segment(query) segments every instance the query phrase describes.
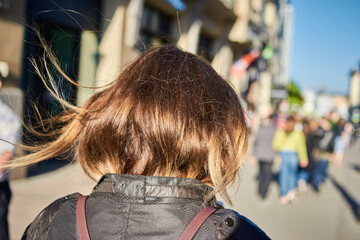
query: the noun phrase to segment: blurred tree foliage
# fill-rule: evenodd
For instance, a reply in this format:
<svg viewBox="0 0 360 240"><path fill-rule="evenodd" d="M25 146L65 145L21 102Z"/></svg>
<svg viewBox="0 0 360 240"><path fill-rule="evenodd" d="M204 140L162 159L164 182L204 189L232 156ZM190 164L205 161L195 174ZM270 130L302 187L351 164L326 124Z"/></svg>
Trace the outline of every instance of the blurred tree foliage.
<svg viewBox="0 0 360 240"><path fill-rule="evenodd" d="M290 81L287 86L288 96L288 100L290 111L295 111L299 109L303 104L304 103L304 99L298 86L292 81Z"/></svg>

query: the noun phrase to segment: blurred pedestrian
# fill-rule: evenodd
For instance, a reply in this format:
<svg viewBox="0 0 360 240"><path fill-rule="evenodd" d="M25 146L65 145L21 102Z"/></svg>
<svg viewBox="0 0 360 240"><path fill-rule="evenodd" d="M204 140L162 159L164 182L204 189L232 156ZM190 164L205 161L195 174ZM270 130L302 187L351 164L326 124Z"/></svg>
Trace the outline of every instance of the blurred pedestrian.
<svg viewBox="0 0 360 240"><path fill-rule="evenodd" d="M17 116L11 108L0 100L0 240L8 240L9 238L8 222L7 218L8 212L8 208L11 198L11 192L8 179L10 174L9 170L3 167L12 158L15 148L14 144L18 141L20 130L21 125L19 120ZM0 90L2 86L1 74L0 75Z"/></svg>
<svg viewBox="0 0 360 240"><path fill-rule="evenodd" d="M13 161L11 166L19 166L39 162L67 151L72 147L77 153L77 157L86 174L93 179L99 181L90 196L82 196L77 193L58 199L40 213L24 232L23 239L77 239L82 236L89 236L94 239L178 239L184 232L187 237L196 234L195 239L269 239L263 231L245 217L230 209L225 209L216 203L215 193L219 193L230 203L230 199L226 191L235 180L247 149L247 127L245 122L244 111L236 94L229 84L215 72L211 66L193 54L184 52L176 47L168 45L150 50L129 65L110 86L96 93L80 108L73 107L56 118L56 122L60 121L61 130L51 132L56 140L44 145L33 147L34 153ZM196 231L188 233L189 228Z"/></svg>
<svg viewBox="0 0 360 240"><path fill-rule="evenodd" d="M319 191L322 185L327 179L327 171L328 165L334 149L335 141L335 130L331 128L331 124L328 118L322 117L319 122L319 126L315 133L314 156L316 160L316 166L313 174L312 181L312 185L315 191Z"/></svg>
<svg viewBox="0 0 360 240"><path fill-rule="evenodd" d="M358 139L360 134L360 106L356 106L350 109L349 123L350 121L352 124L352 132L351 136L350 143L352 146L358 143Z"/></svg>
<svg viewBox="0 0 360 240"><path fill-rule="evenodd" d="M252 158L258 162L259 166L259 179L258 192L261 198L265 199L267 194L270 183L272 179L272 167L273 163L276 153L272 147L272 142L276 129L276 127L273 121L273 115L269 115L269 116L262 120L262 122L259 128L255 138Z"/></svg>
<svg viewBox="0 0 360 240"><path fill-rule="evenodd" d="M303 130L305 137L307 153L308 161L308 165L304 168L303 168L299 166L298 177L298 188L300 192L306 192L307 188L307 183L311 181L311 179L313 172L315 168L315 161L313 155L313 148L315 139L314 134L318 126L316 120L312 119L303 119L302 122Z"/></svg>
<svg viewBox="0 0 360 240"><path fill-rule="evenodd" d="M334 142L334 151L332 156L331 159L335 166L340 167L343 159L344 153L349 144L349 128L344 126L346 126L346 120L344 119L339 119L339 120L336 125L337 126L337 130L336 135Z"/></svg>
<svg viewBox="0 0 360 240"><path fill-rule="evenodd" d="M287 116L285 130L279 129L276 132L272 144L275 151L279 152L281 160L279 174L279 182L281 198L281 203L284 204L293 203L296 201L296 197L295 192L297 184L297 176L299 163L301 167L306 167L308 163L307 153L304 133L294 130L296 122L293 116Z"/></svg>
<svg viewBox="0 0 360 240"><path fill-rule="evenodd" d="M281 113L282 112L277 111L279 112L276 112L274 118L276 127L281 129L285 129L286 125L286 115Z"/></svg>
<svg viewBox="0 0 360 240"><path fill-rule="evenodd" d="M255 111L255 107L254 104L250 103L248 103L246 113L245 115L246 123L248 127L248 133L251 134L252 132L256 132L259 126L260 120L259 114Z"/></svg>

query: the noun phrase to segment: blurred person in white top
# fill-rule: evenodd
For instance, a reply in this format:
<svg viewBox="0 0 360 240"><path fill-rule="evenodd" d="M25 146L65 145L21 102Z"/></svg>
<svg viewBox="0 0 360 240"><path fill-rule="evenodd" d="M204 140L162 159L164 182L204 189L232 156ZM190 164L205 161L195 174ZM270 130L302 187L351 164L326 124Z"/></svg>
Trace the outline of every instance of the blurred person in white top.
<svg viewBox="0 0 360 240"><path fill-rule="evenodd" d="M7 217L8 211L8 206L10 202L11 197L11 193L8 180L10 174L9 170L2 167L5 163L9 161L13 155L15 148L15 143L19 140L21 124L17 116L11 108L0 100L0 240L9 240L8 225ZM2 82L1 73L0 74L0 90L2 86Z"/></svg>

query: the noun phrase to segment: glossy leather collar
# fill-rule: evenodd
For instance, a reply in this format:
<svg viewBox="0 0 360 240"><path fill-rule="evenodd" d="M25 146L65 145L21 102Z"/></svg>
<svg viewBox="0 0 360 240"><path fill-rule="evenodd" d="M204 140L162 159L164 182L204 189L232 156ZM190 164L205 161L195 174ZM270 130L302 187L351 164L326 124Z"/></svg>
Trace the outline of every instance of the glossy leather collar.
<svg viewBox="0 0 360 240"><path fill-rule="evenodd" d="M195 179L170 177L160 177L136 175L112 174L105 174L94 188L92 194L103 193L114 193L122 195L122 199L131 199L131 201L140 202L154 201L159 202L185 202L191 200L203 200L212 190L213 188Z"/></svg>

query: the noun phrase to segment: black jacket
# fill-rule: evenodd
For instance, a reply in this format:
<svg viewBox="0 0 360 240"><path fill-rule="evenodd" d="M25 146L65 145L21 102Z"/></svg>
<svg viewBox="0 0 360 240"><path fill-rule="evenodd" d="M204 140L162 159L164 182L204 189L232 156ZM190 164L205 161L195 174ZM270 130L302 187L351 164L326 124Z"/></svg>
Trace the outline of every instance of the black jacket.
<svg viewBox="0 0 360 240"><path fill-rule="evenodd" d="M316 149L320 150L320 152L332 153L334 149L336 135L333 129L328 130L324 130L324 129L320 127L315 131L314 135L315 139L315 143L314 144Z"/></svg>
<svg viewBox="0 0 360 240"><path fill-rule="evenodd" d="M131 175L105 174L89 196L86 203L86 216L91 240L136 239L178 239L194 216L204 207L203 198L211 191L210 187L197 180L182 178L137 176ZM76 221L76 202L80 194L76 193L57 200L44 209L28 227L21 239L79 239ZM215 198L204 204L219 209L205 221L193 239L269 239L263 231L245 217L232 210L224 209L216 203Z"/></svg>

